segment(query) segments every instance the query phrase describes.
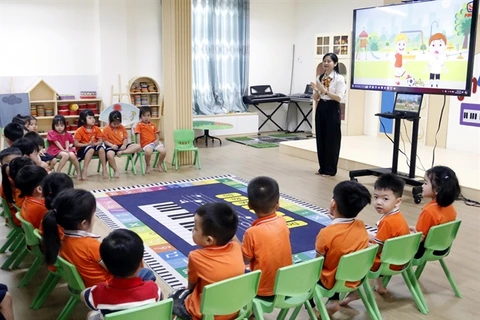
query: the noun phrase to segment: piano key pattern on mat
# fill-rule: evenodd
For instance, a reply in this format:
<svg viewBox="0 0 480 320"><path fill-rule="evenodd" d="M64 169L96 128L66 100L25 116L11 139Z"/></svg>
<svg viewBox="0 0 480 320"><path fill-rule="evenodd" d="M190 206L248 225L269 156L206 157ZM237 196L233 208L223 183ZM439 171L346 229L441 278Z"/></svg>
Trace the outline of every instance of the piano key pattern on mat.
<svg viewBox="0 0 480 320"><path fill-rule="evenodd" d="M188 258L180 252L136 218L114 201L110 196L161 190L166 186L170 188L177 188L206 184L222 182L246 192L247 180L229 175L175 181L98 190L91 191L97 197L97 208L96 215L101 220L112 230L120 228L127 228L140 234L145 244L144 261L172 290L186 285L187 268ZM177 234L194 246L191 234L193 227L193 214L171 201L166 201L149 205L139 206L140 209ZM329 224L326 218L327 210L285 194L281 194L282 202L291 208L296 205L296 210L303 209L316 213L304 217L325 225ZM293 255L293 262L297 263L314 257L314 250ZM376 227L366 226L368 233L376 233Z"/></svg>

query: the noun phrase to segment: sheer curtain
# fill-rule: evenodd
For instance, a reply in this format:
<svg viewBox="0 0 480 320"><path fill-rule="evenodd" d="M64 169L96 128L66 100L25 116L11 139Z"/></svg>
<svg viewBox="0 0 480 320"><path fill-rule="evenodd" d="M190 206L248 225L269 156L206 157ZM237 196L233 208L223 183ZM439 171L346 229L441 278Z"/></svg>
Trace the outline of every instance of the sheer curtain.
<svg viewBox="0 0 480 320"><path fill-rule="evenodd" d="M249 35L249 0L192 0L192 48L193 68L192 72L193 82L193 114L207 115L212 114L222 114L230 112L243 112L247 109L241 100L247 89L248 75Z"/></svg>

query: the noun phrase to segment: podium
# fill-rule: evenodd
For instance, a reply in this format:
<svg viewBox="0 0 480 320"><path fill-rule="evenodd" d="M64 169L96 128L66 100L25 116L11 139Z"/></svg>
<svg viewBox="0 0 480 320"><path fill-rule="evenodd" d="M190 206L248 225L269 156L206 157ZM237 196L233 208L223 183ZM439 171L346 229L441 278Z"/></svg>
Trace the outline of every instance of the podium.
<svg viewBox="0 0 480 320"><path fill-rule="evenodd" d="M378 113L374 116L391 119L394 119L394 142L393 147L392 168L383 168L365 169L353 170L349 172L350 179L357 181L356 177L367 176L379 176L385 173L393 173L403 180L404 180L406 184L413 186L412 191L412 195L416 204L421 203L423 181L416 180L415 175L417 147L419 123L420 117L417 115L413 116L406 113L399 112L397 113ZM413 121L412 132L412 138L410 158L410 166L408 174L406 173L398 172L398 164L399 148L401 136L400 130L401 128L401 121Z"/></svg>

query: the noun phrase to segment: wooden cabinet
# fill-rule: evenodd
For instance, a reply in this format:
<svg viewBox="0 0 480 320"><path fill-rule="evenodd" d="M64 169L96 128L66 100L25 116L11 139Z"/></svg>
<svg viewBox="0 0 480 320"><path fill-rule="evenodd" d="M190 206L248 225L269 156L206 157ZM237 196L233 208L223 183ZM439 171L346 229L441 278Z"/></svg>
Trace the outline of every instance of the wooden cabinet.
<svg viewBox="0 0 480 320"><path fill-rule="evenodd" d="M58 114L63 115L67 121L67 130L73 132L77 129L78 115L81 110L88 109L92 110L97 118L103 109L102 99L76 99L73 97L69 97L69 99L61 99L61 95L58 93L49 85L45 81L40 79L28 90L30 105L30 114L37 119L38 131L39 134L44 136L51 130L53 117Z"/></svg>
<svg viewBox="0 0 480 320"><path fill-rule="evenodd" d="M327 53L334 52L340 59L345 58L350 58L350 34L340 34L336 35L324 34L317 34L315 37L315 55L321 57Z"/></svg>
<svg viewBox="0 0 480 320"><path fill-rule="evenodd" d="M162 121L163 117L163 100L161 99L161 95L160 88L158 84L153 78L147 77L135 77L129 81L128 87L131 100L131 104L138 107L147 106L151 107L152 111L152 122L159 128L160 132L160 136L163 137L163 125Z"/></svg>

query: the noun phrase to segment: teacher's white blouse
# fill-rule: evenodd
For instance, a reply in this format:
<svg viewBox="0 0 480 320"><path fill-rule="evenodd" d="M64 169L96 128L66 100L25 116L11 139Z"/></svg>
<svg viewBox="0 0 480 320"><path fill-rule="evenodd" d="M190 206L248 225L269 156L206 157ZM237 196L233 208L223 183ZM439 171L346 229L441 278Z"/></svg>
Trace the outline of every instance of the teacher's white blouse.
<svg viewBox="0 0 480 320"><path fill-rule="evenodd" d="M330 81L329 85L327 89L328 91L337 95L341 98L340 102L343 102L345 97L346 87L346 83L344 77L340 74L334 71L329 75L324 75L324 79L330 77ZM321 93L320 98L324 100L333 100L326 94L322 94ZM320 80L320 75L316 78L317 82L324 84L323 83L321 78Z"/></svg>

